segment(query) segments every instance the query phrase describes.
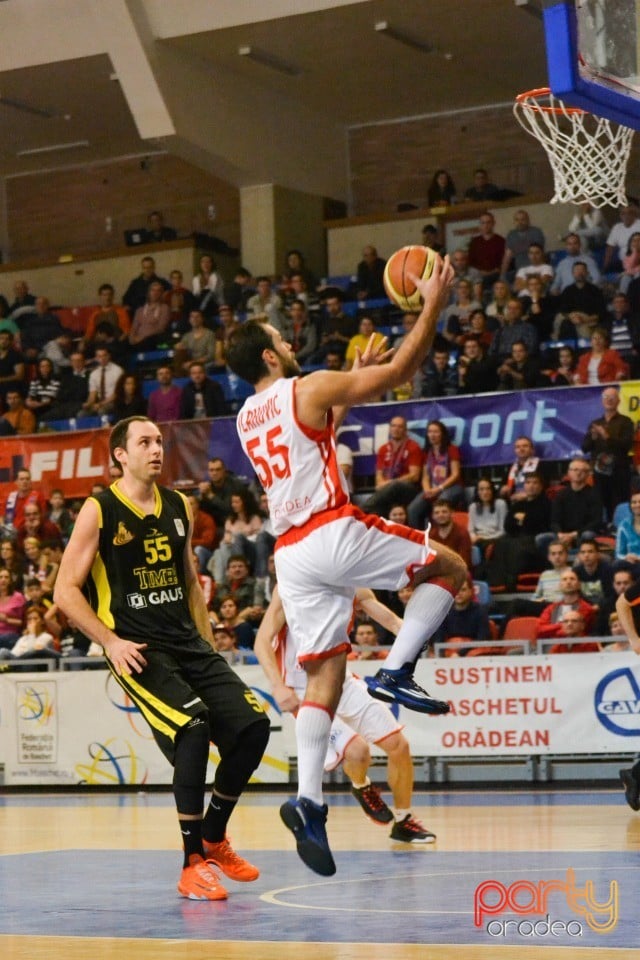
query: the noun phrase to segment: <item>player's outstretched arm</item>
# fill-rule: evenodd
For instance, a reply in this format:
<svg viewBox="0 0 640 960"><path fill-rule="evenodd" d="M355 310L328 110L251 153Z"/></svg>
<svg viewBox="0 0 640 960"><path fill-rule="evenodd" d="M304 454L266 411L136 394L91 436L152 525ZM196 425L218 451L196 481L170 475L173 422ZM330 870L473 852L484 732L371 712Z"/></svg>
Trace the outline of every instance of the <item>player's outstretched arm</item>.
<svg viewBox="0 0 640 960"><path fill-rule="evenodd" d="M616 604L616 610L619 620L632 648L636 654L640 655L640 640L635 625L631 606L623 594L618 597Z"/></svg>
<svg viewBox="0 0 640 960"><path fill-rule="evenodd" d="M356 599L359 607L363 609L365 613L384 628L394 635L397 635L402 624L402 619L395 614L390 608L377 599L373 590L366 588L356 588Z"/></svg>
<svg viewBox="0 0 640 960"><path fill-rule="evenodd" d="M388 348L388 337L379 338L374 332L370 337L366 347L363 352L356 346L356 354L351 372L372 366L388 362L395 352L393 348ZM350 408L346 405L333 406L333 414L334 428L338 428L342 423Z"/></svg>
<svg viewBox="0 0 640 960"><path fill-rule="evenodd" d="M98 549L99 529L98 506L90 497L83 505L78 515L72 534L63 554L54 589L54 601L68 618L88 637L102 646L118 674L135 672L140 673L147 662L142 652L147 644L140 644L120 638L99 619L85 598L82 589L91 569Z"/></svg>
<svg viewBox="0 0 640 960"><path fill-rule="evenodd" d="M345 372L317 371L299 381L297 392L298 412L303 422L312 425L319 424L327 409L341 405L351 406L374 399L382 393L410 380L422 364L433 342L440 313L448 299L454 272L447 255L444 260L437 258L431 276L426 280L412 277L423 298L423 307L416 323L388 363Z"/></svg>
<svg viewBox="0 0 640 960"><path fill-rule="evenodd" d="M254 645L254 651L271 687L273 695L281 711L295 713L299 706L300 702L294 691L284 683L282 675L273 646L273 639L279 632L285 624L285 617L277 586L273 590L272 598L258 629Z"/></svg>

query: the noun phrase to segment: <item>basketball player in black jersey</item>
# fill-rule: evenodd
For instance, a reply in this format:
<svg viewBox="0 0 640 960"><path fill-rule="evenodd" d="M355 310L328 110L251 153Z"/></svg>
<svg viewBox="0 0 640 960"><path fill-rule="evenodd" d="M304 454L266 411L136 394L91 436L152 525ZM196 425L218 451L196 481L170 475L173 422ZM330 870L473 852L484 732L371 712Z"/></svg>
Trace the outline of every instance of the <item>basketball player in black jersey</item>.
<svg viewBox="0 0 640 960"><path fill-rule="evenodd" d="M189 899L218 900L228 896L212 866L218 866L227 876L240 881L256 880L260 871L233 851L226 837L226 824L240 795L261 760L269 735L269 722L256 698L213 648L211 626L194 565L191 546L192 517L184 495L157 485L163 464L162 434L150 419L137 416L116 423L110 435L110 454L124 474L111 487L85 501L62 559L55 588L55 601L85 635L102 645L110 671L144 715L162 752L174 767L173 788L184 845L184 865L177 889ZM211 801L203 818L206 774L210 740L215 743L220 754Z"/></svg>
<svg viewBox="0 0 640 960"><path fill-rule="evenodd" d="M637 579L624 593L619 596L616 605L616 613L632 648L636 654L640 655L640 579ZM639 758L631 768L620 770L620 776L625 789L625 795L628 805L635 811L640 811L640 760Z"/></svg>

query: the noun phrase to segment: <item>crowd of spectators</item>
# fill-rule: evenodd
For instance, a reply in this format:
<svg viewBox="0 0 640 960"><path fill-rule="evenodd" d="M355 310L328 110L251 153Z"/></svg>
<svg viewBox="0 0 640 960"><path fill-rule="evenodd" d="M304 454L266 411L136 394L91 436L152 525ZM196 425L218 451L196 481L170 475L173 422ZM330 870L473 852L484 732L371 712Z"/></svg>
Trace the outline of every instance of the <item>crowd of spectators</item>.
<svg viewBox="0 0 640 960"><path fill-rule="evenodd" d="M615 598L629 578L640 575L640 486L630 460L635 432L633 421L618 412L618 383L637 373L640 361L640 210L631 200L609 232L597 212L583 207L570 224L562 256L548 257L544 233L519 209L505 238L496 233L493 213L483 210L468 248L450 251L456 275L450 302L440 318L432 351L413 381L382 400L435 397L578 384L603 384L603 415L587 425L580 456L551 484L528 436L516 439L513 464L497 482L496 474L470 478L443 422L430 420L422 444L411 438L402 415L390 418L389 439L378 452L375 485L366 502L367 509L421 530L431 524L430 537L461 553L474 579L489 584L492 607L477 613L472 580L461 591L443 634L460 637L467 609L476 640L492 638L490 612L501 629L515 616L539 616L542 637L615 634ZM80 337L67 330L46 296L32 294L26 281L15 283L13 304L0 297L0 435L27 434L76 417L97 416L105 422L145 413L158 422L223 416L232 412L218 378L226 374L225 355L229 334L248 317L267 320L292 344L303 368L348 369L370 337L395 336L395 347L416 320L413 314L402 315L384 298L384 258L372 244L365 246L349 285L318 280L299 250L289 250L279 277L257 276L243 267L225 279L210 255L202 255L189 285L177 268L165 279L148 253L120 299L108 280L97 291L98 302ZM203 587L220 641L248 649L275 582L272 535L262 492L213 459L208 465L208 479L189 492L195 525L193 546ZM20 657L36 652L89 649L50 601L57 563L78 508L55 490L46 503L21 470L4 510L0 559L0 646ZM455 187L445 170L434 174L429 203L437 207L457 202ZM492 202L500 192L479 169L465 199ZM499 597L517 592L523 575L537 580L527 594L505 603ZM42 622L28 624L29 592L36 591ZM438 229L425 226L422 241L442 251ZM365 647L380 643L379 631L360 630ZM351 467L348 448L342 448L345 470ZM579 648L570 639L557 650ZM387 598L401 611L402 597Z"/></svg>

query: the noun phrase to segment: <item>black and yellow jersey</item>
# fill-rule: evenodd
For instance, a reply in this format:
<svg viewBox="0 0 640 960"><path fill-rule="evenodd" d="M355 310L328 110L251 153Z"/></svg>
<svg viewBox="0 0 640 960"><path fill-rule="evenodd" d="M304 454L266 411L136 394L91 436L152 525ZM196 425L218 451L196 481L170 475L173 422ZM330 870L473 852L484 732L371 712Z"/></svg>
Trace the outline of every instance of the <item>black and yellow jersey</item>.
<svg viewBox="0 0 640 960"><path fill-rule="evenodd" d="M185 499L181 494L162 487L156 487L156 505L153 513L146 515L119 490L117 482L93 498L98 507L100 532L98 550L85 586L85 594L92 608L102 622L122 638L137 642L162 643L163 638L172 643L191 640L199 635L189 610L184 565L184 551L188 533L188 517Z"/></svg>

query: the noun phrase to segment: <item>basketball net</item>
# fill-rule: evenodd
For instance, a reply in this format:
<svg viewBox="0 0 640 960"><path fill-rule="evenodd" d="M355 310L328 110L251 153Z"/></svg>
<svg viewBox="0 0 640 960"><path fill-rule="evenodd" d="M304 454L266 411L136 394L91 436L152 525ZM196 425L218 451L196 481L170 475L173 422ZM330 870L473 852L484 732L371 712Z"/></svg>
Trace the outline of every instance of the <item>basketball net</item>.
<svg viewBox="0 0 640 960"><path fill-rule="evenodd" d="M626 172L634 130L580 109L568 106L554 96L548 87L519 94L514 104L514 115L525 131L536 138L545 149L553 172L555 193L550 203L589 203L594 207L627 205L625 186Z"/></svg>

